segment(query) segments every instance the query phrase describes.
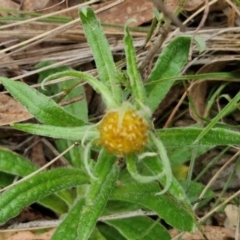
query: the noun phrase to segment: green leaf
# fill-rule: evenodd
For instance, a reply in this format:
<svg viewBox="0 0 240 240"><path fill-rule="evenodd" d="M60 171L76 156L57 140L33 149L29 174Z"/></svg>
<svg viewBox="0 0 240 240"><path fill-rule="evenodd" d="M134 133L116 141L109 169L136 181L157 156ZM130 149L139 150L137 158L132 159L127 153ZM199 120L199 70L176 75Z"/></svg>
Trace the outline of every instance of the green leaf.
<svg viewBox="0 0 240 240"><path fill-rule="evenodd" d="M2 179L4 186L11 184L13 179L14 179L14 176L4 174L3 172L23 177L28 175L37 170L38 168L39 167L33 164L28 160L17 154L9 150L2 147L0 147L0 171L3 171L0 175ZM67 206L65 202L60 198L52 194L50 197L47 197L39 201L37 201L46 207L47 207L59 213L63 213L67 211ZM7 181L9 184L6 185Z"/></svg>
<svg viewBox="0 0 240 240"><path fill-rule="evenodd" d="M136 216L138 217L134 217L122 219L119 219L104 221L108 224L114 227L124 236L128 239L154 240L158 239L165 240L169 240L171 239L170 235L166 229L160 224L152 225L156 223L151 218L140 216ZM149 230L152 226L154 227L146 234L146 235L142 237L142 236L149 227Z"/></svg>
<svg viewBox="0 0 240 240"><path fill-rule="evenodd" d="M0 170L0 188L3 187L5 187L11 184L15 180L15 176L10 174L8 174L4 172L1 172Z"/></svg>
<svg viewBox="0 0 240 240"><path fill-rule="evenodd" d="M45 92L40 89L42 93L48 96L57 94L61 91L65 91L66 95L63 100L67 100L74 99L75 97L83 95L83 99L72 103L63 107L67 112L82 120L87 123L88 119L88 109L84 91L83 86L78 86L81 81L74 78L73 80L64 81L54 85L47 86ZM75 167L81 167L83 157L82 156L83 148L79 146L78 148L73 148L63 156ZM73 70L67 66L60 66L62 67L57 67L45 70L39 73L39 77L38 82L40 83L47 77L54 73ZM62 152L73 144L72 141L66 140L56 140L57 148L59 152ZM41 68L46 66L50 66L55 62L41 62L34 67L37 68ZM72 88L76 86L78 88Z"/></svg>
<svg viewBox="0 0 240 240"><path fill-rule="evenodd" d="M62 169L57 169L46 172L39 173L30 179L26 181L22 182L1 194L0 203L0 224L5 223L9 219L19 214L22 208L31 204L51 194L59 191L65 189L79 185L84 184L89 182L89 178L85 174L83 171L76 169L68 169L60 168Z"/></svg>
<svg viewBox="0 0 240 240"><path fill-rule="evenodd" d="M79 146L76 147L71 149L68 153L69 158L69 162L73 165L72 166L79 168L83 168L83 160L84 150L84 146L79 145ZM65 140L57 140L57 145L59 149L59 152L63 152L66 149L70 147L73 143L72 141L66 140L66 147L60 147L59 141L63 141L62 142Z"/></svg>
<svg viewBox="0 0 240 240"><path fill-rule="evenodd" d="M189 201L186 196L186 195L182 187L176 179L172 175L170 185L168 188L168 192L176 199L182 203L187 206L188 205L189 207ZM157 158L156 156L152 157L147 157L142 160L142 162L143 168L148 170L151 174L156 175L160 173L165 171L165 169L163 165ZM165 189L166 187L167 181L168 175L167 177L165 173L163 176L159 177L159 180ZM172 174L172 172L171 172L167 175ZM158 191L158 195L160 191Z"/></svg>
<svg viewBox="0 0 240 240"><path fill-rule="evenodd" d="M171 87L174 83L174 81L170 81L160 82L155 85L147 85L160 79L173 77L178 76L186 62L187 62L190 45L191 37L181 36L175 39L167 45L167 46L159 57L150 75L147 80L147 84L145 87L147 94L147 105L153 112L169 91Z"/></svg>
<svg viewBox="0 0 240 240"><path fill-rule="evenodd" d="M37 74L39 74L38 83L41 83L44 79L50 75L55 73L58 72L67 71L72 69L68 66L59 66L57 67L53 67L49 69L44 70L40 70L42 71ZM60 90L59 85L59 83L56 84L48 86L45 92L41 92L44 93L45 93L45 95L49 96L55 93ZM35 65L34 68L35 69L39 69L50 66L56 63L52 61L43 61L45 62L40 62ZM40 91L42 91L41 87L39 90Z"/></svg>
<svg viewBox="0 0 240 240"><path fill-rule="evenodd" d="M136 56L135 50L133 45L132 38L130 35L129 30L127 24L125 27L125 36L124 38L125 50L127 65L127 72L130 82L133 98L134 96L135 103L137 107L138 105L138 109L142 109L142 105L139 104L139 100L141 104L145 104L146 102L146 96L144 86L142 81L141 76L138 70Z"/></svg>
<svg viewBox="0 0 240 240"><path fill-rule="evenodd" d="M200 135L203 130L202 128L191 127L188 127L184 128L176 128L162 129L157 131L158 136L160 137L165 146L181 146L194 145L197 138ZM222 145L235 145L233 144L239 145L240 143L240 134L239 132L221 128L211 128L206 135L203 136L196 145L207 145L211 146Z"/></svg>
<svg viewBox="0 0 240 240"><path fill-rule="evenodd" d="M31 124L12 124L13 127L19 130L30 133L49 137L66 139L76 141L81 141L85 136L86 140L92 139L100 137L98 131L94 129L89 126L75 127L61 127L45 125Z"/></svg>
<svg viewBox="0 0 240 240"><path fill-rule="evenodd" d="M199 50L199 54L200 54L204 51L206 47L206 43L204 39L199 35L197 35L194 37L194 41L197 45Z"/></svg>
<svg viewBox="0 0 240 240"><path fill-rule="evenodd" d="M171 166L181 165L181 164L185 163L191 159L193 152L193 146L181 146L180 148L178 147L172 147L174 148L169 147L168 149L168 153L171 164ZM204 146L198 145L196 151L195 156L197 157L205 153L214 147L213 145L206 145L208 146L202 145Z"/></svg>
<svg viewBox="0 0 240 240"><path fill-rule="evenodd" d="M56 195L64 200L68 205L72 205L74 202L76 193L75 192L75 188L74 190L72 189L68 190L70 189L66 189L58 192L57 193Z"/></svg>
<svg viewBox="0 0 240 240"><path fill-rule="evenodd" d="M64 101L66 101L75 98L75 97L83 95L83 96L82 100L74 102L70 104L63 106L64 109L70 114L85 122L89 121L88 120L88 113L87 104L84 92L83 86L79 86L81 82L75 78L74 79L66 81L60 82L54 85L49 85L45 91L44 92L41 88L39 91L48 96L57 94L61 91L65 91L66 95L64 97ZM42 71L39 74L38 83L40 83L46 78L51 75L55 73L73 70L68 66L59 66L61 67L56 67ZM41 68L46 66L50 66L55 63L53 62L40 62L34 67L37 68ZM81 109L81 111L78 110Z"/></svg>
<svg viewBox="0 0 240 240"><path fill-rule="evenodd" d="M114 108L118 107L119 104L117 102L115 98L113 98L113 95L108 87L103 83L91 75L83 72L75 71L64 71L66 72L61 72L53 74L46 78L42 83L43 87L45 82L51 80L62 77L70 77L68 76L79 78L79 79L87 81L93 88L96 91L100 93L108 108Z"/></svg>
<svg viewBox="0 0 240 240"><path fill-rule="evenodd" d="M160 177L164 175L163 169L162 165L161 171L157 171L159 172L155 175L145 176L146 175L141 175L138 173L136 164L137 160L134 155L130 155L126 157L127 170L128 170L134 180L135 179L137 182L142 183L146 183L154 181L160 179ZM157 162L159 159L159 158L155 158Z"/></svg>
<svg viewBox="0 0 240 240"><path fill-rule="evenodd" d="M38 201L38 203L39 203L47 208L48 208L54 211L59 214L63 214L67 212L68 210L68 206L65 201L56 195L54 194L52 194Z"/></svg>
<svg viewBox="0 0 240 240"><path fill-rule="evenodd" d="M110 156L104 148L100 153L98 160L94 169L94 176L98 178L93 180L92 179L90 188L88 193L86 197L86 202L82 209L80 213L80 218L78 224L78 239L84 240L88 239L96 223L98 218L102 212L107 202L109 196L115 186L120 171L119 166L115 163L116 157L111 154Z"/></svg>
<svg viewBox="0 0 240 240"><path fill-rule="evenodd" d="M89 240L97 240L95 239L100 240L109 240L107 239L106 239L98 229L98 228L95 227L93 230L93 232L92 232L90 237Z"/></svg>
<svg viewBox="0 0 240 240"><path fill-rule="evenodd" d="M198 200L198 198L204 189L205 187L203 184L191 181L189 185L187 180L183 180L180 182L184 189L185 189L188 196L191 202L194 202ZM198 203L198 207L202 206L212 199L214 195L214 192L210 189L209 189L205 192L204 196L204 200L203 200Z"/></svg>
<svg viewBox="0 0 240 240"><path fill-rule="evenodd" d="M15 153L8 149L1 147L0 148L0 171L1 171L15 175L22 176L20 177L26 176L35 171L39 168L38 167L30 162L30 161Z"/></svg>
<svg viewBox="0 0 240 240"><path fill-rule="evenodd" d="M100 224L99 223L98 228L102 234L103 235L104 235L107 240L126 240L126 238L121 235L116 229L108 225L104 224Z"/></svg>
<svg viewBox="0 0 240 240"><path fill-rule="evenodd" d="M100 80L105 83L106 86L111 89L112 94L112 98L119 104L121 103L122 95L118 77L119 77L116 68L111 52L109 45L105 36L102 28L93 11L90 7L87 6L80 8L79 13L80 18L82 22L83 28L89 45L92 51L97 67Z"/></svg>
<svg viewBox="0 0 240 240"><path fill-rule="evenodd" d="M62 107L68 112L68 113L73 115L79 119L80 119L85 122L89 121L88 120L88 109L84 91L83 86L78 86L78 87L73 89L66 95L64 99L65 101L73 99L82 95L82 99L78 101L77 101ZM69 91L72 87L76 85L76 87L78 82L79 84L79 80L71 80L73 81L69 81L63 82L60 84L60 86L62 90Z"/></svg>
<svg viewBox="0 0 240 240"><path fill-rule="evenodd" d="M102 216L112 215L113 214L120 213L128 211L133 211L138 210L142 207L140 205L133 203L126 202L120 201L108 201L106 206L102 214Z"/></svg>
<svg viewBox="0 0 240 240"><path fill-rule="evenodd" d="M64 240L70 240L77 239L77 233L76 229L79 221L79 213L82 209L84 203L84 199L80 199L73 205L69 212L58 227L51 238L51 240L57 240L62 239L63 235L64 236Z"/></svg>
<svg viewBox="0 0 240 240"><path fill-rule="evenodd" d="M165 195L156 195L159 191L159 186L156 182L152 182L147 184L142 184L138 183L132 179L130 175L126 172L123 172L119 180L119 183L112 193L110 199L114 200L118 200L140 204L149 209L157 213L159 217L163 218L166 222L175 228L185 231L192 231L194 228L194 219L192 215L193 214L189 214L187 209L180 204L169 197ZM181 216L181 218L178 217Z"/></svg>
<svg viewBox="0 0 240 240"><path fill-rule="evenodd" d="M150 150L154 152L147 152L141 156L141 162L136 160L132 154L126 157L127 168L133 179L140 183L146 183L156 181L160 181L163 187L163 189L156 194L161 195L168 191L174 198L180 201L187 198L181 186L178 182L173 176L170 161L167 154L166 150L160 139L153 134L149 134L149 138L152 142L152 146L155 146ZM143 170L149 169L148 170L143 176L143 174L139 174L136 166L139 162L144 165ZM150 157L149 154L154 154ZM184 203L187 205L187 201Z"/></svg>
<svg viewBox="0 0 240 240"><path fill-rule="evenodd" d="M26 84L19 82L13 81L6 78L0 77L0 81L4 86L11 94L12 96L28 109L28 111L38 119L42 123L51 125L56 126L82 126L84 122L80 120L66 112L64 109L59 106L52 100Z"/></svg>

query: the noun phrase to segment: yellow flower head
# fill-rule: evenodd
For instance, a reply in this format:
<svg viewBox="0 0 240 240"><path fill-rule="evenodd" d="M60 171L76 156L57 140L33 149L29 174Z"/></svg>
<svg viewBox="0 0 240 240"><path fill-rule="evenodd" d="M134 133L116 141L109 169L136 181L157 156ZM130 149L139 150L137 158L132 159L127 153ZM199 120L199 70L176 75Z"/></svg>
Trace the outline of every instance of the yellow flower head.
<svg viewBox="0 0 240 240"><path fill-rule="evenodd" d="M100 143L111 153L122 155L141 151L144 146L147 142L148 131L150 127L146 120L141 116L138 113L135 109L128 107L127 109L123 107L116 111L108 111L98 126L98 129L100 133Z"/></svg>

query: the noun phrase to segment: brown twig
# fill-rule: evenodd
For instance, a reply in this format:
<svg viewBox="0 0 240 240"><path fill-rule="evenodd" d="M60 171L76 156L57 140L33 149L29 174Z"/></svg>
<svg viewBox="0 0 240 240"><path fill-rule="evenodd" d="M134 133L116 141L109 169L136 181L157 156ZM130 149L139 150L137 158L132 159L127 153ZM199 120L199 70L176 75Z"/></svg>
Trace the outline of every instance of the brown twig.
<svg viewBox="0 0 240 240"><path fill-rule="evenodd" d="M178 110L183 101L187 95L187 90L186 90L179 101L178 102L177 104L171 113L163 127L163 128L167 128L172 120L174 116Z"/></svg>
<svg viewBox="0 0 240 240"><path fill-rule="evenodd" d="M186 31L186 28L178 18L173 14L167 10L163 3L159 0L152 0L152 1L161 11L164 15L168 18L177 26L178 26L181 31L184 32Z"/></svg>
<svg viewBox="0 0 240 240"><path fill-rule="evenodd" d="M191 40L191 46L192 44L192 43L194 39L194 38L198 32L204 25L208 15L209 11L209 0L205 0L205 7L201 21L196 29L193 34ZM192 52L192 48L190 48L189 55L189 59L191 59Z"/></svg>
<svg viewBox="0 0 240 240"><path fill-rule="evenodd" d="M186 30L185 26L183 25L177 17L167 10L163 3L161 1L157 0L152 0L153 3L156 4L156 5L165 16L166 20L165 26L162 27L161 35L158 36L155 40L151 48L147 53L145 57L140 63L138 67L140 72L143 72L144 69L152 59L154 56L158 51L164 42L170 30L170 21L171 21L180 28L181 31L185 32Z"/></svg>
<svg viewBox="0 0 240 240"><path fill-rule="evenodd" d="M166 25L162 30L162 34L159 35L155 40L151 48L147 53L145 57L140 63L138 67L140 72L143 72L144 69L152 59L154 56L158 51L162 45L166 38L168 34L170 28L170 24L168 23L166 23Z"/></svg>

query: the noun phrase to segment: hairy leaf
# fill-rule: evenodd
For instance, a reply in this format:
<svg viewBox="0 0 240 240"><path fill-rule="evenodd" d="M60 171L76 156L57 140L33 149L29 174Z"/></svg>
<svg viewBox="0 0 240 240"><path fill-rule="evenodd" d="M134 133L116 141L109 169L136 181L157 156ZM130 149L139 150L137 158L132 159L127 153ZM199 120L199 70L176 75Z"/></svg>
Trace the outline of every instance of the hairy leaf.
<svg viewBox="0 0 240 240"><path fill-rule="evenodd" d="M138 217L133 217L129 218L112 220L104 221L108 224L114 227L124 236L128 239L154 240L158 239L165 240L169 240L171 239L170 235L166 229L161 224L157 223L155 223L151 218L140 216L136 216Z"/></svg>
<svg viewBox="0 0 240 240"><path fill-rule="evenodd" d="M167 45L167 46L159 57L150 75L147 80L147 84L145 88L147 93L147 104L153 112L157 108L158 104L162 101L174 83L174 81L168 81L160 82L155 85L147 85L155 81L159 80L164 78L177 77L181 71L185 63L187 62L189 49L190 47L191 37L184 36L180 36L175 39Z"/></svg>
<svg viewBox="0 0 240 240"><path fill-rule="evenodd" d="M106 150L102 150L97 161L96 165L94 169L94 176L98 179L92 179L90 188L89 192L86 197L86 202L82 209L80 213L80 218L78 224L78 238L82 240L87 240L96 224L98 218L102 212L108 200L110 194L115 186L120 170L116 163L115 165L116 157L108 154Z"/></svg>
<svg viewBox="0 0 240 240"><path fill-rule="evenodd" d="M36 175L27 181L22 182L8 190L1 195L0 202L0 224L5 223L9 219L19 214L22 208L31 204L53 193L60 191L60 190L87 183L90 181L83 171L76 169L68 169L60 168L62 169L57 169L46 172L41 173Z"/></svg>
<svg viewBox="0 0 240 240"><path fill-rule="evenodd" d="M181 230L186 231L192 231L194 228L194 218L190 212L189 214L189 210L169 197L165 195L156 195L160 190L158 185L155 181L147 184L142 184L138 183L131 178L128 173L124 172L121 177L117 186L109 198L113 200L118 200L136 203L142 205L155 212L169 224L174 227ZM181 218L178 217L181 216Z"/></svg>
<svg viewBox="0 0 240 240"><path fill-rule="evenodd" d="M93 55L97 66L99 76L101 81L102 81L110 88L112 93L112 97L120 104L121 98L121 91L117 72L116 68L111 52L109 45L105 36L102 28L93 11L90 7L84 7L80 9L79 14L87 40L92 50Z"/></svg>
<svg viewBox="0 0 240 240"><path fill-rule="evenodd" d="M10 80L6 78L0 77L0 81L4 86L11 94L12 96L28 109L28 111L38 119L42 123L51 125L56 126L82 126L84 122L81 120L68 113L62 108L59 106L52 100L48 97L42 94L33 88L23 83Z"/></svg>

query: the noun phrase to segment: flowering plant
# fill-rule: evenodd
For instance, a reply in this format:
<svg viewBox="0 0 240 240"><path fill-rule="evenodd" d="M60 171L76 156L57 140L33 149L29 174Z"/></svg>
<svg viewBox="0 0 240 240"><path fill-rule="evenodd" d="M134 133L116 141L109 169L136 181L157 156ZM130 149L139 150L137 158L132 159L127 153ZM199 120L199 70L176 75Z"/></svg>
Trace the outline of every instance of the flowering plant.
<svg viewBox="0 0 240 240"><path fill-rule="evenodd" d="M65 240L80 239L107 239L107 235L117 239L155 239L156 234L163 239L172 239L164 227L142 213L149 210L163 219L169 224L182 231L193 231L195 224L195 220L190 201L183 187L173 175L170 161L164 145L192 144L201 132L200 128L156 130L150 117L175 81L163 81L156 84L157 80L175 77L179 74L182 68L187 61L191 38L187 36L181 36L170 42L158 59L155 66L144 85L137 67L135 51L129 31L128 26L125 26L125 36L124 40L126 57L126 65L130 92L126 95L121 76L116 68L109 46L99 22L90 7L83 7L79 12L81 21L95 60L98 72L98 79L89 74L73 70L60 71L47 77L42 83L43 89L45 82L57 78L69 76L81 81L87 81L101 96L106 106L106 112L101 121L93 125L87 122L88 116L78 109L76 114L70 112L59 106L51 99L23 83L11 81L5 78L0 78L1 84L43 124L12 124L14 128L30 133L67 140L68 145L72 140L81 144L73 144L60 155L70 152L69 161L73 168L60 168L39 173L40 169L16 154L4 149L0 150L4 156L0 171L25 177L15 184L10 185L0 197L0 224L5 222L19 213L22 208L34 202L38 202L60 214L66 213L61 223L52 236L52 240L59 240L63 235ZM233 141L239 139L236 133L217 129L207 138L202 138L203 142L211 142L211 137L215 136L214 143L219 140L215 138L221 130L222 135L218 142L223 141L224 134L231 135ZM121 217L122 212L127 210L137 215L129 217ZM105 218L101 215L114 214L119 214L117 218ZM97 153L97 159L92 159L92 152ZM85 103L81 108L86 109ZM97 223L102 220L102 224Z"/></svg>

